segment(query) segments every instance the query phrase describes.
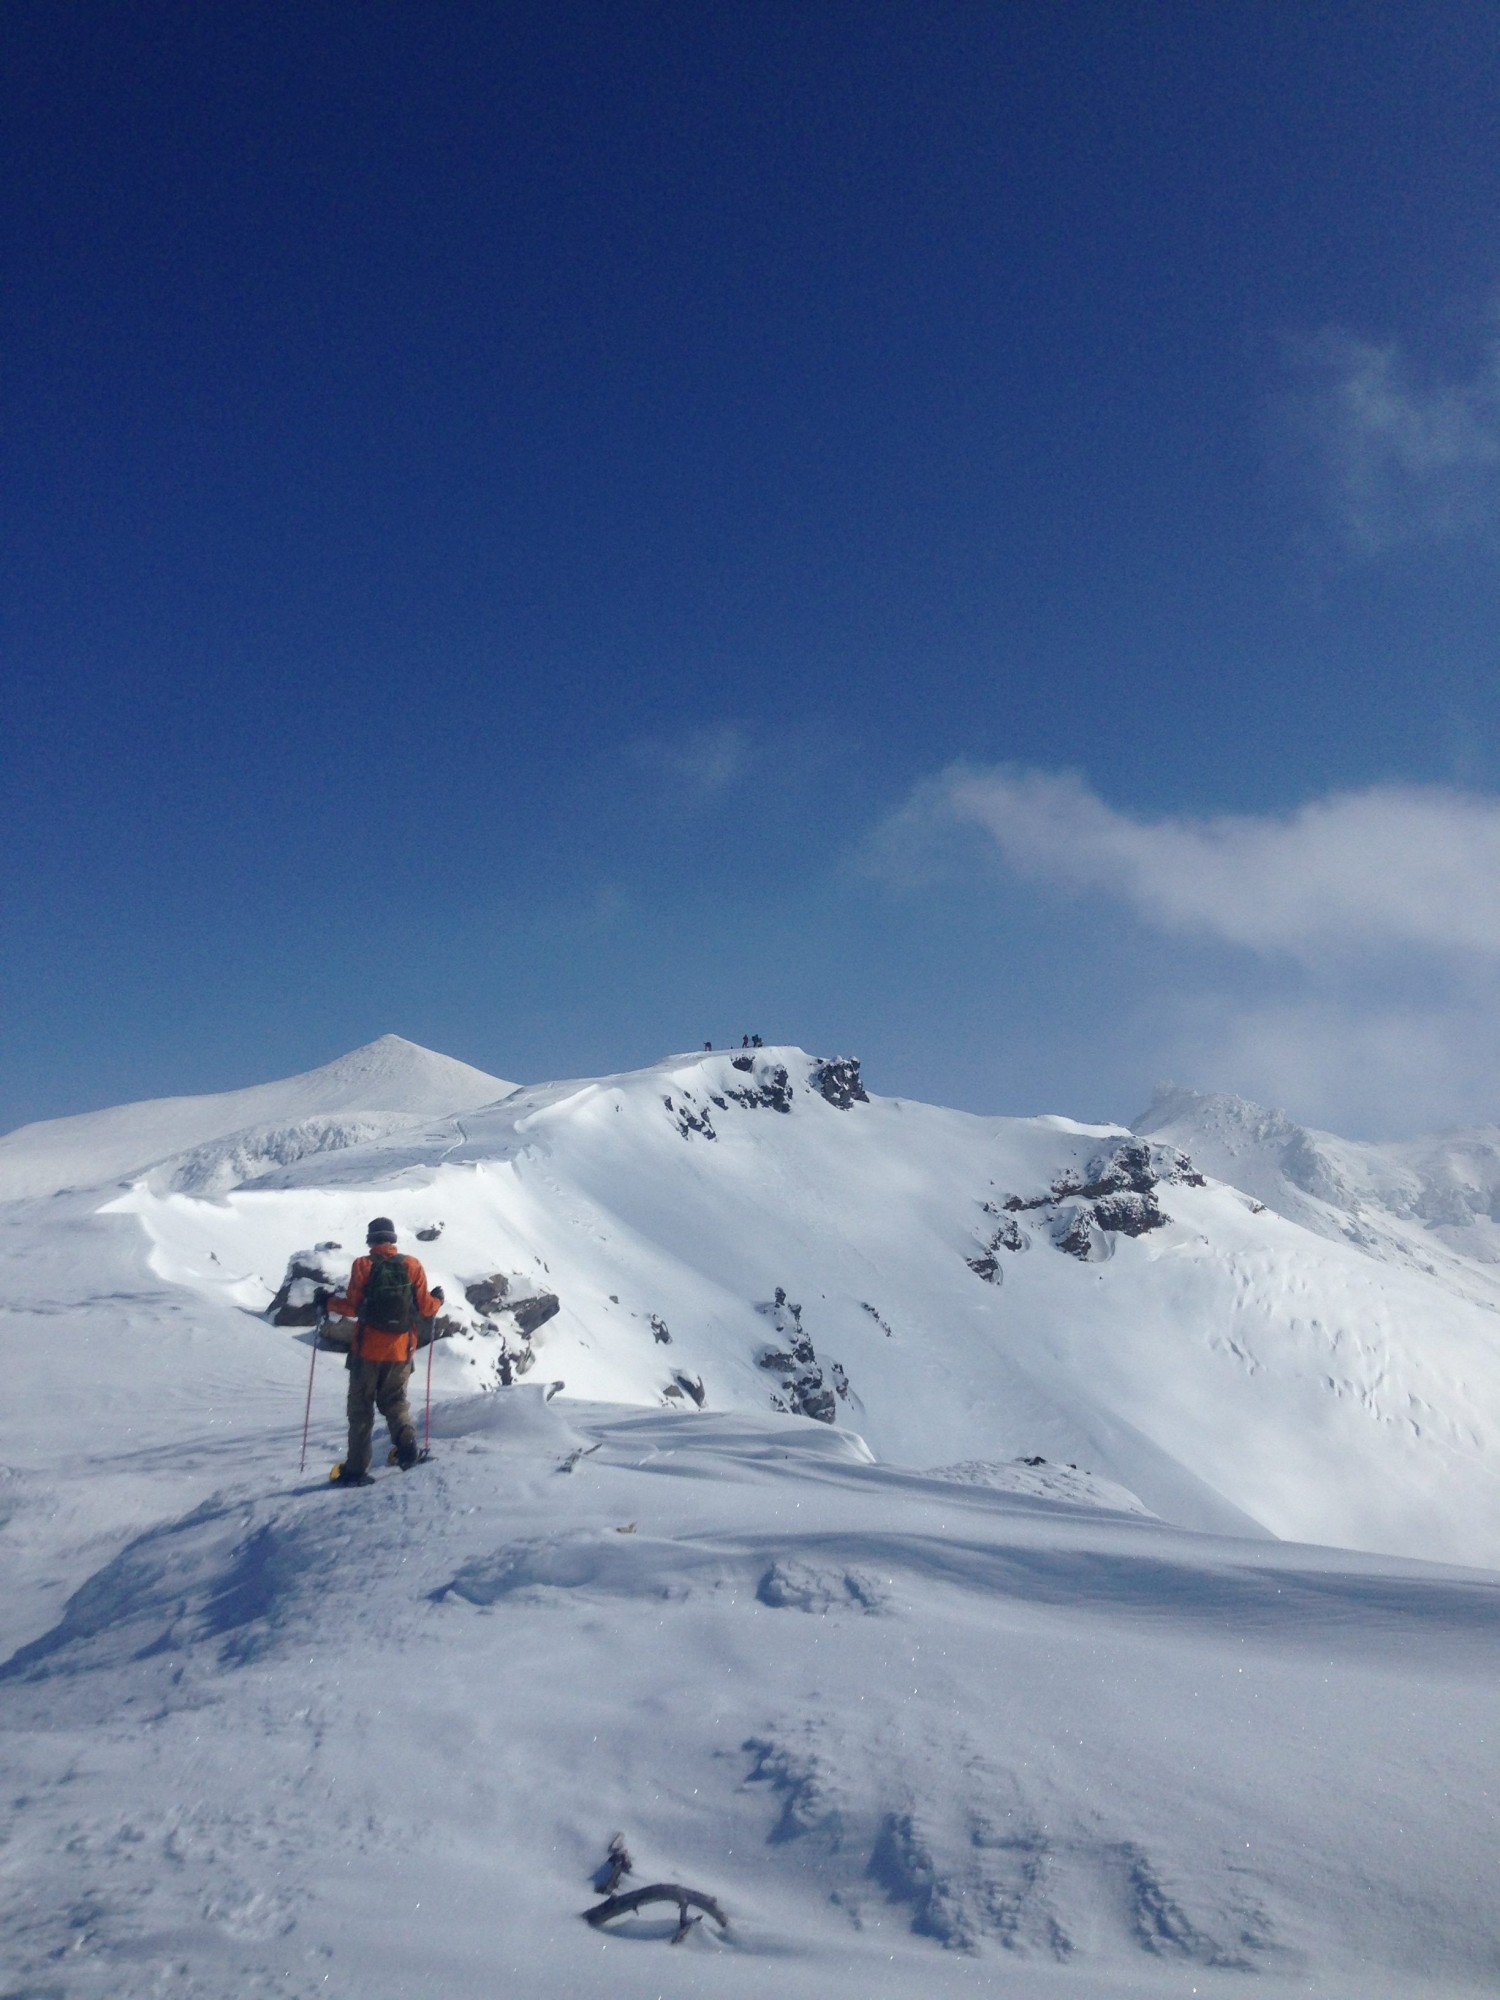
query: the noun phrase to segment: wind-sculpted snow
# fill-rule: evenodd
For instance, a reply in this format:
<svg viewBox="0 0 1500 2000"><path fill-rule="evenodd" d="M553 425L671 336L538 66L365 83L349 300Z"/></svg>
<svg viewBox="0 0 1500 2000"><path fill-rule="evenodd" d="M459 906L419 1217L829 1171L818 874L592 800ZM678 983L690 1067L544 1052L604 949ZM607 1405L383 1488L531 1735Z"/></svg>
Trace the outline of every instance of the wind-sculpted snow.
<svg viewBox="0 0 1500 2000"><path fill-rule="evenodd" d="M297 1623L301 1644L311 1629L317 1590L325 1586L336 1558L325 1537L309 1532L315 1524L270 1507L242 1501L230 1504L207 1503L184 1518L138 1537L73 1593L57 1626L0 1665L0 1682L42 1683L83 1674L116 1674L122 1662L162 1662L161 1680L176 1681L182 1672L180 1655L206 1647L217 1666L244 1665L287 1639L289 1625ZM47 1711L57 1713L56 1692L48 1696Z"/></svg>
<svg viewBox="0 0 1500 2000"><path fill-rule="evenodd" d="M149 1184L159 1192L212 1196L250 1185L278 1171L315 1156L397 1139L406 1132L423 1129L431 1120L413 1113L358 1116L317 1117L286 1125L252 1128L208 1143L166 1161L152 1171Z"/></svg>
<svg viewBox="0 0 1500 2000"><path fill-rule="evenodd" d="M53 1627L0 1669L0 1722L21 1789L8 1801L1 1909L19 1990L85 1994L405 1993L569 1995L629 1991L760 1993L930 1996L1048 1972L1074 1994L1181 1992L1173 1968L1261 1973L1266 1991L1416 1992L1423 1977L1482 1991L1500 1971L1491 1914L1492 1663L1500 1626L1500 1578L1191 1534L1139 1516L874 1464L855 1436L803 1421L602 1409L521 1389L452 1406L432 1465L349 1496L324 1487L225 1494L132 1539L79 1587ZM696 1936L685 1968L656 1961L663 1929L643 1922L601 1949L576 1916L609 1832L625 1828L640 1880L685 1880L721 1902L728 1936ZM284 1432L244 1455L245 1487L262 1487Z"/></svg>
<svg viewBox="0 0 1500 2000"><path fill-rule="evenodd" d="M1148 1513L1136 1496L1114 1483L1073 1465L1053 1465L1038 1454L1015 1462L970 1461L932 1470L927 1477L985 1487L1002 1492L1135 1514Z"/></svg>

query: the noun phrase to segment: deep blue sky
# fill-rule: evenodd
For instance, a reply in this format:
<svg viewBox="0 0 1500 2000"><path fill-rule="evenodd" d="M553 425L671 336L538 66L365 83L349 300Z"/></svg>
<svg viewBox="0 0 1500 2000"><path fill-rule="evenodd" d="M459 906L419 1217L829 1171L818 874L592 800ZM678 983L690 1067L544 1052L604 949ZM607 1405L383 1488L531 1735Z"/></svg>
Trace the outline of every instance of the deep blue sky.
<svg viewBox="0 0 1500 2000"><path fill-rule="evenodd" d="M1128 1116L1158 1071L1204 1041L1149 1025L1288 976L974 858L899 882L870 858L873 830L953 760L1072 772L1130 817L1282 814L1322 796L1398 780L1491 794L1500 782L1499 587L1486 424L1500 273L1500 11L1491 5L769 4L12 4L0 16L3 773L4 1125L148 1094L229 1087L311 1066L390 1028L517 1079L620 1068L743 1029L862 1054L876 1087L988 1109ZM1338 431L1364 356L1380 351L1422 436L1387 446ZM1457 501L1422 455L1458 399ZM1255 1086L1254 1063L1192 1083Z"/></svg>

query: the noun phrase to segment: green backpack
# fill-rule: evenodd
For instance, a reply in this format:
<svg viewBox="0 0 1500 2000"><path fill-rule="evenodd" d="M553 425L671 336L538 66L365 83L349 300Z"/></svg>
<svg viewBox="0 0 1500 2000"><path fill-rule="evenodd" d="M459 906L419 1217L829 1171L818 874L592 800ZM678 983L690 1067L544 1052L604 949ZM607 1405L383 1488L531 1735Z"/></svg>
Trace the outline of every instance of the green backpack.
<svg viewBox="0 0 1500 2000"><path fill-rule="evenodd" d="M376 1332L395 1334L410 1332L415 1315L414 1288L405 1256L373 1257L371 1271L365 1287L359 1313L359 1324Z"/></svg>

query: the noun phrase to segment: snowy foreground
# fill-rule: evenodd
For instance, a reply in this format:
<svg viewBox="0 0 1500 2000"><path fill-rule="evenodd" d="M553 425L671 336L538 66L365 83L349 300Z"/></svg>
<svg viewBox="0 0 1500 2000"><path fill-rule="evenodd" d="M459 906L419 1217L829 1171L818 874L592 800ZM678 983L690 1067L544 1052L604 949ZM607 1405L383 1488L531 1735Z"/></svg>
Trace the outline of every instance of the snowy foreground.
<svg viewBox="0 0 1500 2000"><path fill-rule="evenodd" d="M1497 1283L1445 1192L1435 1222L1418 1198L1340 1208L1352 1178L1283 1192L1263 1143L1253 1197L1195 1171L1193 1118L1225 1156L1257 1137L1250 1109L1179 1102L1148 1166L1100 1171L1130 1135L1062 1120L984 1120L851 1094L799 1051L778 1050L527 1092L391 1040L285 1086L62 1121L0 1140L4 1368L17 1405L2 1476L3 2000L162 1995L766 1995L1450 1993L1498 1988L1496 1578ZM432 1464L349 1494L325 1484L342 1432L339 1358L319 1355L308 1474L296 1473L311 1335L260 1317L300 1252L346 1260L372 1212L391 1212L454 1303L454 1331L435 1348ZM623 1887L677 1880L718 1898L729 1918L668 1944L677 1913L662 1906L595 1933L579 1919L615 1831L636 1862Z"/></svg>

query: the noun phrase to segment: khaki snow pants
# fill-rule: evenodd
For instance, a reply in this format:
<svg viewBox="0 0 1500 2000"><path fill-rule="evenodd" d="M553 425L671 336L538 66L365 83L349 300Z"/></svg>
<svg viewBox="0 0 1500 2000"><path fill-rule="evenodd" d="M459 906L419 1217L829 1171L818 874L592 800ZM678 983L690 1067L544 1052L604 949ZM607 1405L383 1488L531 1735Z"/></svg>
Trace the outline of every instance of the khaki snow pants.
<svg viewBox="0 0 1500 2000"><path fill-rule="evenodd" d="M374 1418L377 1408L387 1422L393 1444L399 1447L405 1437L415 1439L407 1401L407 1389L413 1367L412 1361L377 1363L351 1355L348 1362L349 1378L347 1401L348 1443L345 1465L351 1477L367 1471L369 1466Z"/></svg>

